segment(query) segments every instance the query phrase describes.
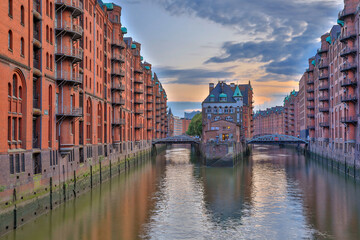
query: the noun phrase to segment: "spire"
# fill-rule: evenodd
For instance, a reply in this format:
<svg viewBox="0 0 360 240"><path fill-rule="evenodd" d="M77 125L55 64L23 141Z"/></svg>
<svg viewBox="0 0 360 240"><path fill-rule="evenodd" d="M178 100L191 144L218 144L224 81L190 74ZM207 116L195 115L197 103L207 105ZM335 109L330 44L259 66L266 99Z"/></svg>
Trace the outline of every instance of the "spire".
<svg viewBox="0 0 360 240"><path fill-rule="evenodd" d="M234 97L243 97L239 88L237 84L235 91L234 92L233 98Z"/></svg>
<svg viewBox="0 0 360 240"><path fill-rule="evenodd" d="M172 115L172 111L170 107L168 113L170 115Z"/></svg>

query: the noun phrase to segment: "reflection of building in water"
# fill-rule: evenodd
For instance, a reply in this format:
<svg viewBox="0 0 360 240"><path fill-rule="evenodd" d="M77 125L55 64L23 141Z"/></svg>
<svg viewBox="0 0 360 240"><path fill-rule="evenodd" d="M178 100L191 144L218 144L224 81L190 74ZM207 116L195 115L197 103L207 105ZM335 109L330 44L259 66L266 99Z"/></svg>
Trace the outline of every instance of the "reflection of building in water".
<svg viewBox="0 0 360 240"><path fill-rule="evenodd" d="M360 218L360 208L359 204L360 194L355 183L346 180L347 179L335 172L331 172L325 165L311 161L302 161L303 156L293 155L290 163L285 166L287 177L295 179L302 194L302 198L304 202L304 214L309 225L316 229L323 235L336 239L359 239L360 233L360 228L359 224ZM315 234L315 238L320 237L324 237Z"/></svg>
<svg viewBox="0 0 360 240"><path fill-rule="evenodd" d="M251 166L248 161L239 164L236 168L202 168L200 174L200 178L204 186L204 198L207 208L211 214L215 221L233 220L240 221L243 214L243 210L251 205L252 199L252 175Z"/></svg>

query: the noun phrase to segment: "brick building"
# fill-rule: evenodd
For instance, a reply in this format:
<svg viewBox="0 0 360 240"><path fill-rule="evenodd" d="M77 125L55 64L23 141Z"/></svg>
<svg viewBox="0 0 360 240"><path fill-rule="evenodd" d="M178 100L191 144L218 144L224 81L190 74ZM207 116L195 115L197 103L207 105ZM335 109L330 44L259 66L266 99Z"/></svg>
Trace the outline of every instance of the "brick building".
<svg viewBox="0 0 360 240"><path fill-rule="evenodd" d="M277 106L275 107L269 108L265 110L261 110L256 112L254 115L254 136L260 135L275 134L285 134L285 116L284 107L282 106Z"/></svg>
<svg viewBox="0 0 360 240"><path fill-rule="evenodd" d="M285 135L289 135L298 137L299 135L300 137L300 128L299 105L299 101L298 94L299 93L294 90L284 99L284 117Z"/></svg>
<svg viewBox="0 0 360 240"><path fill-rule="evenodd" d="M55 182L65 181L73 171L82 171L88 168L90 164L97 164L100 158L107 161L116 156L125 156L149 147L152 139L165 137L167 133L167 123L166 112L167 98L166 93L149 63L143 61L141 54L141 44L124 37L128 30L121 25L121 7L111 3L105 4L100 0L5 0L0 2L0 10L4 17L1 25L2 31L0 57L0 69L3 75L3 102L0 106L2 114L1 163L0 185L6 188L0 195L5 196L16 185L22 190L29 191L48 182L51 176Z"/></svg>
<svg viewBox="0 0 360 240"><path fill-rule="evenodd" d="M239 142L247 136L251 136L253 124L252 117L252 89L250 83L247 85L236 85L232 83L229 85L224 82L219 82L215 87L214 84L210 83L209 88L209 94L202 104L203 134L202 138L204 142L213 141L234 141ZM251 114L249 111L251 108Z"/></svg>

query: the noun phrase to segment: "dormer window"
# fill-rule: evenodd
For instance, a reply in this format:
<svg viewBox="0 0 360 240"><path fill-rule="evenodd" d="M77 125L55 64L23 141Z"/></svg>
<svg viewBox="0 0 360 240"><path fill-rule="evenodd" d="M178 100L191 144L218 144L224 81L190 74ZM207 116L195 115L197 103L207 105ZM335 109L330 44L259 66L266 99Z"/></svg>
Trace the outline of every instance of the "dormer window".
<svg viewBox="0 0 360 240"><path fill-rule="evenodd" d="M210 96L210 102L215 102L215 97L212 93Z"/></svg>
<svg viewBox="0 0 360 240"><path fill-rule="evenodd" d="M227 102L227 95L225 93L221 93L219 96L219 101L222 102Z"/></svg>

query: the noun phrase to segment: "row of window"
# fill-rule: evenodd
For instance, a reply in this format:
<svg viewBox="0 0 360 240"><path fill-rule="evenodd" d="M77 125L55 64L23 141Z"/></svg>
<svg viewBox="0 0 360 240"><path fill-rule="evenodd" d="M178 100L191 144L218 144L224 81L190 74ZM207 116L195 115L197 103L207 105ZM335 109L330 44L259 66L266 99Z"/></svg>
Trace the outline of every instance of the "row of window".
<svg viewBox="0 0 360 240"><path fill-rule="evenodd" d="M20 22L24 27L25 23L25 14L24 7L22 4L20 7ZM13 18L13 0L8 0L8 13L9 17Z"/></svg>
<svg viewBox="0 0 360 240"><path fill-rule="evenodd" d="M223 109L222 107L216 108L218 107L210 108L210 107L206 109L206 112L209 113L235 113L235 109L231 107L230 108L226 107Z"/></svg>
<svg viewBox="0 0 360 240"><path fill-rule="evenodd" d="M11 30L9 30L8 33L8 50L12 52L13 50L13 34ZM20 54L23 58L25 55L25 48L24 39L22 36L20 39Z"/></svg>
<svg viewBox="0 0 360 240"><path fill-rule="evenodd" d="M13 154L9 155L9 162L10 170L10 174L20 173L21 172L25 172L25 157L24 153L20 154Z"/></svg>

